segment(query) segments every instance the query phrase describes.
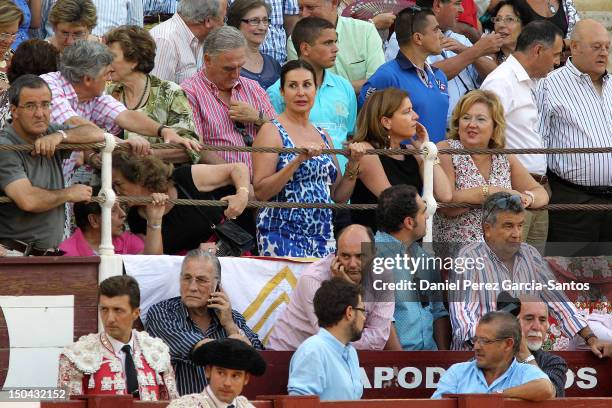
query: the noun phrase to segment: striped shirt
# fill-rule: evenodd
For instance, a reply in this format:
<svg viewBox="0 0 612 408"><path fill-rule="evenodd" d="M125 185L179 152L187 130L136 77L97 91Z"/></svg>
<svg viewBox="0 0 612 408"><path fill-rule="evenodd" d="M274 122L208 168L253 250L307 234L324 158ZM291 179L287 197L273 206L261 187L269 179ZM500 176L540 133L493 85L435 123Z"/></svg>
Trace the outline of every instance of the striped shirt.
<svg viewBox="0 0 612 408"><path fill-rule="evenodd" d="M501 291L505 290L514 296L524 293L538 294L549 305L552 314L561 325L561 329L566 336L570 338L587 326L587 321L579 314L574 306L562 291L550 290L513 290L504 287L502 282L523 283L541 283L545 285L551 280L557 282L546 261L535 248L523 242L515 256L513 268L511 272L485 241L466 245L459 253L455 259L471 259L482 263L484 267L474 266L461 273L452 273L450 281L458 283L460 289L449 291L449 305L453 334L452 350L462 350L470 348L466 341L473 337L479 320L487 312L496 310L496 303L497 297ZM489 284L489 287L476 289L474 285L480 285ZM463 290L464 284L468 280L472 283Z"/></svg>
<svg viewBox="0 0 612 408"><path fill-rule="evenodd" d="M163 80L171 81L179 84L186 79L192 76L202 68L203 62L203 43L199 41L188 27L184 21L178 14L174 14L174 16L151 29L150 33L156 43L156 48L155 65L151 74Z"/></svg>
<svg viewBox="0 0 612 408"><path fill-rule="evenodd" d="M604 75L601 95L597 92L589 75L581 72L573 64L570 57L565 66L554 71L538 83L536 90L536 101L539 113L539 132L542 136L545 147L552 148L607 147L612 146L612 82L608 73ZM548 168L562 178L572 183L585 186L612 186L612 153L602 153L598 154L548 154Z"/></svg>
<svg viewBox="0 0 612 408"><path fill-rule="evenodd" d="M93 34L100 37L112 29L122 25L130 25L143 26L143 0L93 0L97 13L97 24L92 31Z"/></svg>
<svg viewBox="0 0 612 408"><path fill-rule="evenodd" d="M63 123L72 117L79 116L92 122L102 129L107 131L116 135L120 133L121 129L115 122L118 115L127 109L122 103L116 100L111 95L103 95L84 101L79 101L78 97L72 85L62 76L60 72L54 72L41 75L41 78L47 82L52 92L52 99L51 122L56 123Z"/></svg>
<svg viewBox="0 0 612 408"><path fill-rule="evenodd" d="M148 16L158 14L175 14L177 7L177 0L144 0L143 2L144 14Z"/></svg>
<svg viewBox="0 0 612 408"><path fill-rule="evenodd" d="M217 339L227 338L227 333L220 323L215 313L211 313L211 322L206 332L202 332L189 316L188 310L179 297L175 297L160 302L152 306L148 311L145 323L146 330L151 336L160 338L169 346L171 359L174 369L179 394L183 395L202 392L206 384L203 367L194 364L190 359L189 354L195 344L206 338ZM263 346L258 337L247 325L245 318L238 312L232 309L232 318L237 327L244 332L254 348L262 350Z"/></svg>
<svg viewBox="0 0 612 408"><path fill-rule="evenodd" d="M216 85L210 81L202 70L181 84L192 106L197 133L202 136L204 143L215 146L224 145L245 146L243 137L229 115L229 108L219 97L220 92ZM277 115L266 93L257 82L240 76L232 91L231 99L247 103L258 111L263 112L264 116L271 119L276 118ZM252 165L250 152L217 152L228 163L240 162L246 164L251 169ZM244 123L244 130L254 138L257 132L256 126L252 123Z"/></svg>
<svg viewBox="0 0 612 408"><path fill-rule="evenodd" d="M266 3L270 5L271 9L270 17L270 23L267 35L260 49L263 54L270 55L282 65L287 58L287 54L286 50L287 44L287 39L284 24L284 15L299 15L298 0L266 0ZM228 0L228 8L230 7L235 0Z"/></svg>

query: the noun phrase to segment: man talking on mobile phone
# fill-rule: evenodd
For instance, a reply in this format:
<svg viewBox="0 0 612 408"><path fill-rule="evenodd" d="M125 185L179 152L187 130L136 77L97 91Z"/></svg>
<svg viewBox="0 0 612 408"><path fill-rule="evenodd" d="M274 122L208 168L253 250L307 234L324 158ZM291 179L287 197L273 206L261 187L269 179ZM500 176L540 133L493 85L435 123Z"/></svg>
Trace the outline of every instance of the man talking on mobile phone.
<svg viewBox="0 0 612 408"><path fill-rule="evenodd" d="M326 257L310 265L301 275L295 288L291 294L289 303L275 323L270 335L267 347L273 350L296 350L307 338L316 334L319 329L318 320L315 314L313 301L315 293L320 287L323 281L338 277L355 284L364 286L362 281L367 280L362 273L370 268L364 267L368 261L363 251L363 244L371 244L373 240L373 235L370 228L357 224L352 224L340 231L337 237L337 252ZM366 296L365 301L366 316L363 333L360 340L353 343L354 347L359 350L401 349L392 321L394 309L394 302L372 301L372 296Z"/></svg>
<svg viewBox="0 0 612 408"><path fill-rule="evenodd" d="M161 338L169 346L172 363L175 370L177 386L180 395L200 393L207 384L203 367L193 363L188 355L194 347L216 339L231 338L241 340L257 349L264 349L256 333L247 326L245 318L238 312L232 309L228 295L220 288L221 276L221 267L218 258L206 250L197 249L188 252L183 261L180 276L180 296L168 299L153 305L148 312L145 324L147 332L153 336Z"/></svg>

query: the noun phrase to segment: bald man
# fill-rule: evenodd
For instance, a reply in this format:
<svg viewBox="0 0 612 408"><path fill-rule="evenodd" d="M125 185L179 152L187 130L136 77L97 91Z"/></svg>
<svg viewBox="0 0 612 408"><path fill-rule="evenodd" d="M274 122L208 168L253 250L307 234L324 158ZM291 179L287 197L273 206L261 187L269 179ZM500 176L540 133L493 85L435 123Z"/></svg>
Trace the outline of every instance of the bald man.
<svg viewBox="0 0 612 408"><path fill-rule="evenodd" d="M309 337L316 334L319 330L313 304L314 294L324 281L332 278L339 277L355 284L362 284L362 263L366 263L365 256L362 252L363 244L369 244L373 242L373 235L370 229L361 225L354 224L346 227L339 234L337 238L337 252L310 265L301 275L296 286L291 295L290 301L276 322L271 332L266 347L275 350L296 350L301 343ZM352 344L357 350L382 350L389 341L388 349L402 350L392 325L392 318L394 311L394 302L368 302L368 298L365 294L366 321L361 339Z"/></svg>
<svg viewBox="0 0 612 408"><path fill-rule="evenodd" d="M612 82L606 70L608 63L610 43L610 35L602 24L594 20L588 19L578 22L571 36L571 56L565 66L554 71L537 84L536 101L539 113L538 128L546 147L555 148L609 147L612 140ZM612 156L608 154L549 154L547 158L549 183L552 193L550 204L567 203L595 204L612 203ZM588 211L552 211L549 216L548 242L584 242L580 245L572 245L575 251L572 255L601 255L603 250L594 244L612 241L612 218L606 212ZM587 242L592 243L588 249Z"/></svg>
<svg viewBox="0 0 612 408"><path fill-rule="evenodd" d="M522 334L522 340L520 350L516 357L521 362L531 364L539 367L549 378L555 387L556 393L556 397L565 397L565 389L566 375L568 367L564 359L556 355L542 350L542 346L547 332L549 328L548 313L548 309L547 305L537 298L531 297L521 297L521 308L518 317L521 326Z"/></svg>

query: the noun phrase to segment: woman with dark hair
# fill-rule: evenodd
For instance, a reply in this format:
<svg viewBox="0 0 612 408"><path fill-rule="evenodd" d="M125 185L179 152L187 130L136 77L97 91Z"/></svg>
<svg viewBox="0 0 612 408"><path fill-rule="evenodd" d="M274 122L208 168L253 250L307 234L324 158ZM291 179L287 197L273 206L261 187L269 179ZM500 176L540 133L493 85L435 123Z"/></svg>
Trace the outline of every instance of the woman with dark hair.
<svg viewBox="0 0 612 408"><path fill-rule="evenodd" d="M96 7L92 0L57 0L49 13L48 19L52 26L54 35L46 40L55 46L62 54L66 47L73 45L77 40L100 41L99 38L91 34L97 23L97 14Z"/></svg>
<svg viewBox="0 0 612 408"><path fill-rule="evenodd" d="M263 89L266 89L278 80L281 68L279 64L274 58L259 51L261 45L265 39L267 34L270 22L270 7L264 0L237 0L229 7L227 15L227 25L232 26L240 30L247 41L247 57L245 65L241 68L241 76L257 81Z"/></svg>
<svg viewBox="0 0 612 408"><path fill-rule="evenodd" d="M209 242L213 237L214 230L211 226L221 223L224 217L234 219L244 211L249 198L249 172L247 166L242 163L211 165L202 164L194 165L186 165L176 168L154 156L131 156L125 152L113 154L113 186L119 195L130 196L152 196L160 205L164 202L165 208L161 218L152 218L145 205L132 206L128 213L128 224L131 231L144 237L151 229L161 229L164 254L183 254L192 249L198 248L200 244ZM163 197L186 199L223 200L228 202L228 206L225 210L220 207L179 206L162 201ZM213 249L212 243L208 248Z"/></svg>
<svg viewBox="0 0 612 408"><path fill-rule="evenodd" d="M12 57L10 65L6 73L6 77L10 83L14 82L17 78L25 74L40 75L57 71L59 56L58 51L50 44L45 41L37 39L31 39L22 43ZM0 95L0 128L4 127L6 122L10 117L10 109L8 97L5 93L4 95Z"/></svg>
<svg viewBox="0 0 612 408"><path fill-rule="evenodd" d="M502 0L496 5L491 14L492 16L491 20L494 25L494 31L502 36L503 40L501 49L495 56L495 61L499 64L505 61L516 48L517 40L523 28L528 22L528 18L525 14L523 8L517 6L517 0Z"/></svg>
<svg viewBox="0 0 612 408"><path fill-rule="evenodd" d="M114 57L111 67L110 77L114 82L106 87L106 92L124 104L128 109L142 112L165 127L171 127L181 136L177 139L167 138L165 142L183 144L188 150L179 149L155 151L156 155L166 161L176 163L197 163L201 161L199 138L195 131L192 111L188 100L183 90L173 82L162 80L150 74L153 68L157 45L146 29L135 26L121 26L112 30L105 35L106 42ZM152 143L160 143L164 142L160 137L145 137ZM129 138L130 132L124 131L124 140Z"/></svg>
<svg viewBox="0 0 612 408"><path fill-rule="evenodd" d="M418 122L419 115L412 109L412 104L406 91L395 88L389 88L375 92L369 96L357 119L357 129L353 141L366 143L368 149L400 148L410 150L420 149L424 143L429 141L427 129ZM423 177L424 161L422 155L385 155L368 155L362 158L358 179L351 200L353 204L376 204L378 195L389 186L400 184L412 185L421 193L423 186ZM434 194L439 201L446 202L452 200L452 191L447 176L439 165L434 165ZM377 230L375 210L353 210L351 214L352 222L368 226L374 231ZM407 140L411 141L409 145L404 144Z"/></svg>
<svg viewBox="0 0 612 408"><path fill-rule="evenodd" d="M348 144L351 153L343 176L335 156L321 154L322 148L331 148L333 144L328 134L310 122L309 117L316 94L316 78L314 68L305 61L294 60L286 63L281 70L280 86L286 107L277 119L263 125L255 138L254 147L299 147L308 149L306 153L253 153L253 181L256 198L264 201L314 203L345 202L351 197L359 171L360 161L365 151L365 145L361 143ZM293 208L289 209L263 208L257 215L257 234L259 254L268 256L323 257L335 251L335 241L333 237L332 210L317 208Z"/></svg>
<svg viewBox="0 0 612 408"><path fill-rule="evenodd" d="M515 0L517 5L521 9L521 13L525 15L524 23L525 25L532 21L539 20L546 20L556 25L563 33L564 37L568 39L576 24L580 19L573 0Z"/></svg>
<svg viewBox="0 0 612 408"><path fill-rule="evenodd" d="M80 202L75 204L73 208L75 221L77 228L71 237L61 243L59 249L65 252L64 256L94 256L98 254L101 241L101 229L102 221L100 204L92 202ZM111 234L115 254L138 254L159 255L163 253L161 229L148 229L144 240L131 232L125 230L126 212L127 208L116 202L111 211ZM152 194L153 202L144 209L148 219L161 220L165 207L167 196L157 193ZM100 188L95 187L91 196L97 196Z"/></svg>

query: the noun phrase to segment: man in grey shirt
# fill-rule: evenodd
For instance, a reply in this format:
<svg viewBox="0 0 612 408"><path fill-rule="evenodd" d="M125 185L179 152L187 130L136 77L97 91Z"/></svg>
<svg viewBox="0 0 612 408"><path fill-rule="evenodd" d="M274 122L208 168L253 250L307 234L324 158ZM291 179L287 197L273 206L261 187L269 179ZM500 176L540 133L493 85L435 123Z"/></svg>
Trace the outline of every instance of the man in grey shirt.
<svg viewBox="0 0 612 408"><path fill-rule="evenodd" d="M0 205L0 245L11 255L46 255L53 252L61 241L64 225L64 203L70 202L90 201L92 188L84 185L75 185L65 188L62 170L62 160L70 156L70 150L56 150L56 146L62 143L92 143L104 141L103 131L91 124L68 129L61 125L50 124L51 92L46 82L36 75L24 75L16 80L8 91L12 122L0 131L0 145L13 145L34 144L34 151L16 151L0 150L0 195L5 195L12 199L12 203Z"/></svg>

